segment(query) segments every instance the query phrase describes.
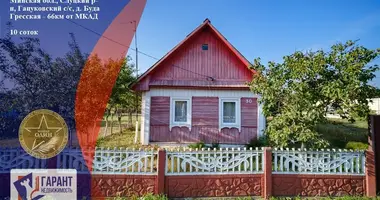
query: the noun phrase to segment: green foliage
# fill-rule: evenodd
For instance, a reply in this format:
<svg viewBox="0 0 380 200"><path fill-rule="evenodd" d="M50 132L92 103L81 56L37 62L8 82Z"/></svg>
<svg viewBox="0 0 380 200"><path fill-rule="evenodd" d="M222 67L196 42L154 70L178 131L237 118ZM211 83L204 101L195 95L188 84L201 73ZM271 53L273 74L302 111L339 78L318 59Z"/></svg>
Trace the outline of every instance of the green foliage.
<svg viewBox="0 0 380 200"><path fill-rule="evenodd" d="M217 149L221 148L220 147L219 143L218 142L214 142L211 144L211 148L214 149L216 148Z"/></svg>
<svg viewBox="0 0 380 200"><path fill-rule="evenodd" d="M349 122L348 120L338 119L330 119L326 122L317 125L316 130L321 136L329 142L328 148L346 148L347 143L351 142L355 142L368 143L368 125L367 121L358 121L358 120L354 123Z"/></svg>
<svg viewBox="0 0 380 200"><path fill-rule="evenodd" d="M187 145L189 146L187 147L194 149L199 148L197 149L205 148L205 143L202 141L199 142L194 144Z"/></svg>
<svg viewBox="0 0 380 200"><path fill-rule="evenodd" d="M269 142L267 137L268 136L264 135L258 138L259 139L254 138L250 140L250 142L245 146L248 148L264 147L269 146Z"/></svg>
<svg viewBox="0 0 380 200"><path fill-rule="evenodd" d="M272 197L269 199L274 200L302 200L300 199L313 200L317 199L320 200L371 200L380 199L380 197L370 198L372 197L354 196L343 196L339 197L301 197Z"/></svg>
<svg viewBox="0 0 380 200"><path fill-rule="evenodd" d="M367 83L376 76L373 73L379 69L377 65L369 65L369 63L379 56L380 50L370 50L362 46L357 46L354 41L349 41L344 44L340 43L332 46L330 51L326 52L322 50L305 52L298 51L289 56L285 56L282 63L269 62L267 68L260 63L260 59L256 59L252 67L256 70L251 83L249 84L252 91L262 95L260 101L263 105L263 111L264 115L273 117L272 121L268 123L266 134L268 134L271 144L278 147L284 147L302 145L307 145L304 147L315 147L319 148L328 146L328 142L322 138L316 129L316 125L322 123L326 122L326 113L330 107L344 119L352 121L356 118L364 118L369 114L368 99L374 97L376 89Z"/></svg>
<svg viewBox="0 0 380 200"><path fill-rule="evenodd" d="M119 130L121 133L122 129L121 123L122 113L129 113L129 124L132 125L128 127L130 130L134 128L132 120L132 113L138 112L141 105L141 99L139 95L130 89L129 85L137 79L134 75L135 70L134 65L135 64L129 63L131 59L128 55L123 63L117 79L112 89L112 91L107 107L105 114L106 122L108 126L108 121L109 117L113 118L114 114L116 115L119 126ZM113 124L113 121L110 123ZM111 130L112 135L112 129Z"/></svg>
<svg viewBox="0 0 380 200"><path fill-rule="evenodd" d="M140 197L139 200L167 200L168 198L164 195L158 195L148 194L143 197Z"/></svg>
<svg viewBox="0 0 380 200"><path fill-rule="evenodd" d="M129 85L137 79L134 75L135 70L134 68L134 64L128 62L132 59L128 56L126 60L124 62L119 73L119 75L112 90L112 93L110 97L109 104L109 108L118 108L126 110L130 112L134 111L138 105L136 105L135 93L130 89ZM136 103L140 104L140 101Z"/></svg>
<svg viewBox="0 0 380 200"><path fill-rule="evenodd" d="M365 143L359 142L348 142L345 147L346 149L359 150L367 150L369 145Z"/></svg>
<svg viewBox="0 0 380 200"><path fill-rule="evenodd" d="M99 138L96 142L96 146L98 147L102 145L103 143L104 145L105 139L103 138Z"/></svg>
<svg viewBox="0 0 380 200"><path fill-rule="evenodd" d="M16 127L13 123L19 124L22 117L29 113L30 111L42 108L50 109L55 111L59 110L59 114L65 118L66 122L71 129L74 125L74 111L73 106L75 101L77 84L80 77L82 68L86 62L87 55L81 52L73 34L71 34L71 39L68 44L70 50L61 57L54 58L46 51L40 47L40 39L32 37L22 37L15 40L11 35L7 34L4 38L0 38L0 72L7 82L12 83L12 89L6 89L0 85L0 97L2 97L0 107L0 112L8 111L10 109L16 110L19 114L16 119L8 119L0 117L0 132L5 133L4 135L8 137L15 137L17 132L14 128ZM8 29L13 27L8 23Z"/></svg>

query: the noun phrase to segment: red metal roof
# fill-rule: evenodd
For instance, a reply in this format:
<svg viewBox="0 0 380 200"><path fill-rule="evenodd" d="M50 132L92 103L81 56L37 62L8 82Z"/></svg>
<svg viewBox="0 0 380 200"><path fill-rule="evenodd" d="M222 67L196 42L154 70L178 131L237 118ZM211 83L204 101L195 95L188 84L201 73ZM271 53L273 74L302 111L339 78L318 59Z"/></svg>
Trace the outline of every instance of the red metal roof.
<svg viewBox="0 0 380 200"><path fill-rule="evenodd" d="M131 85L133 90L134 89L135 89L136 84L140 82L146 77L158 68L159 68L160 64L162 63L169 57L180 47L196 35L201 32L201 30L207 27L211 29L215 34L222 42L238 59L241 63L245 66L253 73L255 72L250 68L250 63L233 45L229 43L225 37L212 25L210 20L206 18L203 23L194 30L189 34L188 33L187 37L178 44L144 73L138 78L136 82ZM174 82L168 83L166 80L165 83L161 81L154 81L149 83L149 85L156 86L163 85L161 86L176 85L172 83ZM232 83L224 83L220 82L218 83L214 83L212 84L222 86L224 87L228 87L229 85L232 87L236 87L237 85L230 85ZM204 83L199 82L199 84L195 84L194 86L210 86L210 83ZM247 84L240 82L237 87L247 87ZM181 81L176 81L177 84Z"/></svg>

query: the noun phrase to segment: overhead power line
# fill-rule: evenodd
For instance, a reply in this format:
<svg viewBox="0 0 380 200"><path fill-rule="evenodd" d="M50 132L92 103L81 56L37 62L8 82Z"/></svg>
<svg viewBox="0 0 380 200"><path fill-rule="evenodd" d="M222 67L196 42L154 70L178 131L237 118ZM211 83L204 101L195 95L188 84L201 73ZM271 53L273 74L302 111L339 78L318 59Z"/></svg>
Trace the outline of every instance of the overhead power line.
<svg viewBox="0 0 380 200"><path fill-rule="evenodd" d="M68 19L65 19L68 21L90 32L106 39L119 45L123 46L136 52L158 61L160 59L146 53L135 49L129 46L119 42L109 37L105 36L94 30L80 24L72 20ZM179 66L177 65L171 64L171 66L178 68L191 73L201 76L203 76L212 80L214 80L214 78L210 76L196 72L190 70Z"/></svg>
<svg viewBox="0 0 380 200"><path fill-rule="evenodd" d="M73 20L65 18L64 19L86 30L90 32L106 39L110 41L120 45L137 52L141 54L156 60L158 61L159 59L153 56L135 49L129 46L119 42L96 31L83 25L78 23ZM177 65L171 64L171 66L173 66L188 72L202 76L203 76L209 79L214 80L214 78L210 76L192 71L188 69L181 67ZM41 6L43 5L40 3L36 3L38 4Z"/></svg>

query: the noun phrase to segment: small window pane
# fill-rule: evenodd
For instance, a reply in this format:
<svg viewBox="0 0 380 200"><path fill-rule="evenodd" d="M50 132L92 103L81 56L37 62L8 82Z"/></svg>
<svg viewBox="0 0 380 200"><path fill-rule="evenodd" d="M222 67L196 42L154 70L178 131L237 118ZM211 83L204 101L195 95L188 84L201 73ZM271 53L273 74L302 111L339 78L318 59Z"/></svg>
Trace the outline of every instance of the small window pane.
<svg viewBox="0 0 380 200"><path fill-rule="evenodd" d="M175 101L175 122L187 122L187 101Z"/></svg>
<svg viewBox="0 0 380 200"><path fill-rule="evenodd" d="M208 44L203 44L202 46L202 50L208 50Z"/></svg>
<svg viewBox="0 0 380 200"><path fill-rule="evenodd" d="M236 123L236 102L223 102L223 123Z"/></svg>

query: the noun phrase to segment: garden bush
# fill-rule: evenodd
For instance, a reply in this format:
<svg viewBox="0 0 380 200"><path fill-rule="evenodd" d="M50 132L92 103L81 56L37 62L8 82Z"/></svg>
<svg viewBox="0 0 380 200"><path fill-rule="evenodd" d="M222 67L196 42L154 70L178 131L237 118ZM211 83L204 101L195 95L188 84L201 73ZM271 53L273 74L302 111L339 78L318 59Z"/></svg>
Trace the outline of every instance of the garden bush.
<svg viewBox="0 0 380 200"><path fill-rule="evenodd" d="M359 142L348 142L345 147L346 149L359 150L367 150L369 145L365 143Z"/></svg>
<svg viewBox="0 0 380 200"><path fill-rule="evenodd" d="M198 147L198 149L205 148L206 147L204 142L202 141L194 144L192 144L188 145L189 148L193 149L197 149Z"/></svg>
<svg viewBox="0 0 380 200"><path fill-rule="evenodd" d="M269 142L267 136L265 135L258 138L259 139L254 138L250 140L250 142L245 146L248 148L264 147L269 146Z"/></svg>

